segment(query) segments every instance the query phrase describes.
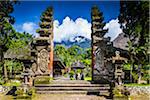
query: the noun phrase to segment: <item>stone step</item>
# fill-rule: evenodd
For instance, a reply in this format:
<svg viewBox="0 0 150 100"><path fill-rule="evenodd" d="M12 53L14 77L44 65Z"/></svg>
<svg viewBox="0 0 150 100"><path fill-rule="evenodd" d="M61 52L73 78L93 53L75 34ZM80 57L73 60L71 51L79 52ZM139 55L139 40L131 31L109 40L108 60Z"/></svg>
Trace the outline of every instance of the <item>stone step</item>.
<svg viewBox="0 0 150 100"><path fill-rule="evenodd" d="M88 81L80 80L54 80L50 82L53 84L92 84Z"/></svg>
<svg viewBox="0 0 150 100"><path fill-rule="evenodd" d="M35 87L109 87L109 84L35 84Z"/></svg>
<svg viewBox="0 0 150 100"><path fill-rule="evenodd" d="M99 94L110 93L108 91L37 91L38 94Z"/></svg>
<svg viewBox="0 0 150 100"><path fill-rule="evenodd" d="M36 87L36 90L39 90L37 91L42 90L47 91L60 90L108 90L111 88L109 87Z"/></svg>
<svg viewBox="0 0 150 100"><path fill-rule="evenodd" d="M108 95L110 92L109 93L110 89L110 85L108 84L94 84L88 81L80 80L52 80L50 83L52 84L35 84L36 92L42 94L97 94L95 95L100 94L107 93Z"/></svg>

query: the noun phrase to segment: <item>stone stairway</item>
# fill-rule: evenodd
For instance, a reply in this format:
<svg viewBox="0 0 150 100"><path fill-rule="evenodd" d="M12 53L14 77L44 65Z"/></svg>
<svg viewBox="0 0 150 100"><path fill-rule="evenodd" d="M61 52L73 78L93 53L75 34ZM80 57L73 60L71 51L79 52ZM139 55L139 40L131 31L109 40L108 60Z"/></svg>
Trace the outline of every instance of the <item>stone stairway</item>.
<svg viewBox="0 0 150 100"><path fill-rule="evenodd" d="M109 84L93 84L87 81L79 80L54 80L50 83L52 84L35 84L36 92L40 94L88 94L91 95L89 94L93 95L91 94L98 95L109 95L111 89L110 88Z"/></svg>

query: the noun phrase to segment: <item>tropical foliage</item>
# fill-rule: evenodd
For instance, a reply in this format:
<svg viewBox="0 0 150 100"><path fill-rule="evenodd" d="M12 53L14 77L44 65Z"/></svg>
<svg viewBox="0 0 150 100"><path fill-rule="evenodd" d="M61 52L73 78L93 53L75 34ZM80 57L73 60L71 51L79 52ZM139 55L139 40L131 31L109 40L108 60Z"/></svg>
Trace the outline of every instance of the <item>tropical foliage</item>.
<svg viewBox="0 0 150 100"><path fill-rule="evenodd" d="M149 41L149 2L147 1L121 1L120 4L120 11L119 20L121 24L121 29L122 27L124 34L125 32L125 36L129 38L128 45L128 49L130 57L130 59L128 63L132 66L130 66L131 76L132 74L132 70L136 70L138 72L136 72L138 76L138 83L140 83L142 71L144 68L144 66L147 66L149 62L148 61L148 54L149 56L148 47L150 46ZM138 65L138 67L137 69L133 69L137 67L133 67L136 65Z"/></svg>
<svg viewBox="0 0 150 100"><path fill-rule="evenodd" d="M73 62L78 61L82 62L86 66L85 70L86 76L91 76L91 48L88 48L84 49L78 46L74 45L68 48L64 47L66 46L60 45L56 45L54 51L55 54L59 56L59 57L66 66L67 68L71 68L71 64L72 66Z"/></svg>
<svg viewBox="0 0 150 100"><path fill-rule="evenodd" d="M18 55L23 52L25 54L27 52L29 52L29 48L30 49L28 45L32 39L32 35L31 35L28 33L24 32L22 33L16 32L12 25L14 24L15 20L13 16L11 16L11 13L14 11L13 6L18 2L12 1L7 0L7 1L0 2L0 73L2 73L7 81L8 71L11 76L13 72L14 71L18 72L17 71L21 70L22 66L23 65L19 62L14 60L16 57L18 56L14 56L14 58L9 58L13 60L9 61L10 60L4 60L4 56L6 52L11 51L8 53L10 53L14 55Z"/></svg>

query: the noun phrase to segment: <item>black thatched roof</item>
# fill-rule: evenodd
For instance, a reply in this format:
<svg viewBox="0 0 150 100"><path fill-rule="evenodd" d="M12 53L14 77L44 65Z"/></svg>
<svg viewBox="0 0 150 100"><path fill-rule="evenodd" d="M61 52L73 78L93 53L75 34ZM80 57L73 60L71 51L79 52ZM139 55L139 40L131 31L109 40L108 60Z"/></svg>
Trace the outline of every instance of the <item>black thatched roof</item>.
<svg viewBox="0 0 150 100"><path fill-rule="evenodd" d="M115 51L119 51L120 53L121 58L122 57L129 58L129 54L128 51L120 48L114 47L114 54L115 52Z"/></svg>
<svg viewBox="0 0 150 100"><path fill-rule="evenodd" d="M115 52L118 51L120 52L120 56L125 58L129 58L129 54L127 50L119 48L113 46L109 46L106 48L107 52L105 56L105 57L109 58L116 55Z"/></svg>
<svg viewBox="0 0 150 100"><path fill-rule="evenodd" d="M27 47L23 48L21 48L17 50L8 49L7 52L4 53L4 58L7 59L13 59L26 60L32 60L33 58L30 54L30 49Z"/></svg>
<svg viewBox="0 0 150 100"><path fill-rule="evenodd" d="M77 69L84 69L85 67L85 65L81 62L79 61L77 61L72 64L72 68Z"/></svg>
<svg viewBox="0 0 150 100"><path fill-rule="evenodd" d="M125 37L125 33L122 33L118 35L113 41L113 46L117 48L124 49L122 50L127 50L128 48L127 47L128 43L127 43L129 40L129 38Z"/></svg>
<svg viewBox="0 0 150 100"><path fill-rule="evenodd" d="M55 54L54 55L54 60L53 58L54 62L54 64L53 62L55 68L56 64L62 69L66 68L65 67L65 66L59 57Z"/></svg>
<svg viewBox="0 0 150 100"><path fill-rule="evenodd" d="M33 60L34 58L35 57L31 56L31 52L29 48L25 48L27 49L21 49L17 50L17 53L16 51L11 49L7 50L8 51L4 54L4 58L7 59L11 59L9 60L13 59L20 60L20 61L24 61ZM60 67L65 68L65 66L62 62L60 58L55 54L54 55L54 62L58 62Z"/></svg>
<svg viewBox="0 0 150 100"><path fill-rule="evenodd" d="M61 61L61 60L55 53L54 55L54 59L52 60L57 61Z"/></svg>

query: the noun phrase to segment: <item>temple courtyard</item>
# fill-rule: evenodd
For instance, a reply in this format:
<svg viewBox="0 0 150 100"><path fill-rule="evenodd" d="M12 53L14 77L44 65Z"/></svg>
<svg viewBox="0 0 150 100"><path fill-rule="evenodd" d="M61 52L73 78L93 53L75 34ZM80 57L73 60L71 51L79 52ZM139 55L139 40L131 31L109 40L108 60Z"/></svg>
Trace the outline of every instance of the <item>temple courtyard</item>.
<svg viewBox="0 0 150 100"><path fill-rule="evenodd" d="M85 2L79 0L62 2L65 0L53 2L53 0L39 1L35 2L35 1L1 0L0 3L0 100L79 100L150 100L150 66L149 59L150 55L149 30L149 1L135 1L131 2L127 0L113 1L106 2L101 0L97 1L84 0Z"/></svg>

